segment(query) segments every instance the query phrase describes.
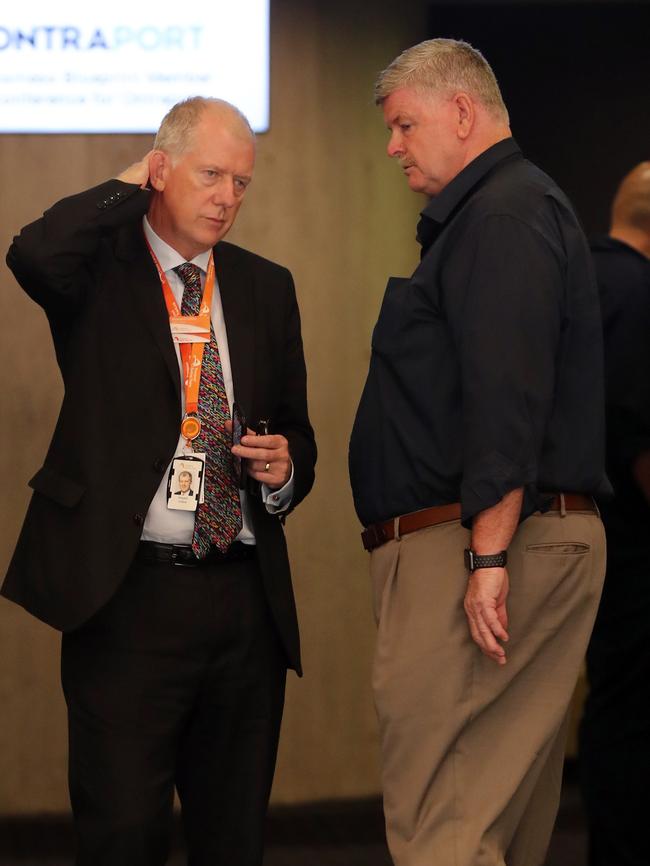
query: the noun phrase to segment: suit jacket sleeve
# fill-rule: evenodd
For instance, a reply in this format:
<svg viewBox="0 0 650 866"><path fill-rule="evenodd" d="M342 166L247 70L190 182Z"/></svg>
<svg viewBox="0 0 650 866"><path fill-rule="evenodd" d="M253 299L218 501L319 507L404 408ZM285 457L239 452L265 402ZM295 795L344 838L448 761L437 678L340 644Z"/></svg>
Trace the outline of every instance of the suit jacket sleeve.
<svg viewBox="0 0 650 866"><path fill-rule="evenodd" d="M92 283L92 270L102 239L120 226L140 219L148 209L150 193L133 184L129 184L113 179L81 193L62 199L45 212L41 218L26 226L14 240L7 254L7 263L19 283L31 298L43 307L50 318L73 313L81 307Z"/></svg>

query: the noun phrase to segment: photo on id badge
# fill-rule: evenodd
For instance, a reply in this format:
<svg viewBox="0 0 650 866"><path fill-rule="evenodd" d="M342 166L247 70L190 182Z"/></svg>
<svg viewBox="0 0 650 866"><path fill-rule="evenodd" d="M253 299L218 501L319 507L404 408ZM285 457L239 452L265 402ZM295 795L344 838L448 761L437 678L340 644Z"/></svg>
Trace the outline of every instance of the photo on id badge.
<svg viewBox="0 0 650 866"><path fill-rule="evenodd" d="M167 488L167 504L170 509L194 511L201 500L204 464L201 458L186 455L174 459L171 466Z"/></svg>

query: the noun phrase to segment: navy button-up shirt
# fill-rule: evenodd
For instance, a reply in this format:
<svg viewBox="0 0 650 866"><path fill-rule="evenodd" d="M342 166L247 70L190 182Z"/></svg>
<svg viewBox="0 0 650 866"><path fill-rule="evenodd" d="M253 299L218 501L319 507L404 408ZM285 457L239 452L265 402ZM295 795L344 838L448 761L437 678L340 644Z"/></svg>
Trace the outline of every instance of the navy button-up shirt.
<svg viewBox="0 0 650 866"><path fill-rule="evenodd" d="M475 514L498 503L510 489L525 488L522 518L549 503L544 493L569 492L606 495L610 490L604 469L604 432L602 339L598 295L588 245L569 201L550 178L525 159L511 137L489 148L456 176L423 210L418 230L423 258L410 278L390 278L373 338L370 367L351 437L349 462L356 512L364 525L434 505L461 501L463 523L469 527Z"/></svg>

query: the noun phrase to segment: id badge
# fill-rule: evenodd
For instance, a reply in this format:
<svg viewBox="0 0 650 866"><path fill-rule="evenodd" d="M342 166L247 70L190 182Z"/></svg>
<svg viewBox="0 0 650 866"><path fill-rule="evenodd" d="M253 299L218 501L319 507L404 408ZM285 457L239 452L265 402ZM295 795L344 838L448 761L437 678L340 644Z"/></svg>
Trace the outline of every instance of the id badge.
<svg viewBox="0 0 650 866"><path fill-rule="evenodd" d="M200 315L196 316L184 316L170 317L170 327L174 343L208 343L210 340L210 319L209 315Z"/></svg>
<svg viewBox="0 0 650 866"><path fill-rule="evenodd" d="M205 461L205 454L193 453L175 457L172 461L167 486L167 508L175 510L196 511L198 504L203 501L203 485Z"/></svg>

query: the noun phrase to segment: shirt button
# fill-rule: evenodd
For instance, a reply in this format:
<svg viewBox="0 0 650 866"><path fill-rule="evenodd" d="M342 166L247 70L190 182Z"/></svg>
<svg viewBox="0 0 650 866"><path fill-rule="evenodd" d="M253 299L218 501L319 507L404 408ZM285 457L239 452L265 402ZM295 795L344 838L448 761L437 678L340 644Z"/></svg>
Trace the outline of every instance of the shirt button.
<svg viewBox="0 0 650 866"><path fill-rule="evenodd" d="M276 494L275 493L272 497L272 499L275 503L276 502L279 500L279 496Z"/></svg>
<svg viewBox="0 0 650 866"><path fill-rule="evenodd" d="M159 458L154 461L153 466L154 471L158 472L162 472L166 467L166 463L163 459Z"/></svg>
<svg viewBox="0 0 650 866"><path fill-rule="evenodd" d="M144 518L141 514L137 513L133 516L133 521L135 525L141 527L144 523Z"/></svg>

